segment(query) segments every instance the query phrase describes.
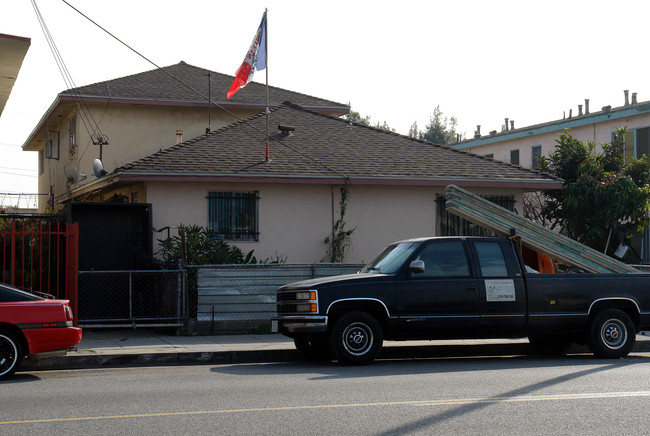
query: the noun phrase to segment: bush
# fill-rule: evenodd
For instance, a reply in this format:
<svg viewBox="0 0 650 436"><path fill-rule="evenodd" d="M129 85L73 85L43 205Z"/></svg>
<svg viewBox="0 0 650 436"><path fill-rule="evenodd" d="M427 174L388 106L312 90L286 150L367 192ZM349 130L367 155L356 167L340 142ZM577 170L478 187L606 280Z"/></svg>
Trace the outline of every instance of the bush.
<svg viewBox="0 0 650 436"><path fill-rule="evenodd" d="M242 264L258 263L252 250L245 255L239 248L231 245L219 238L217 234L211 230L198 225L180 226L179 228L179 235L158 240L160 247L158 253L162 258L164 263L171 264L177 263L179 259L183 259L183 264L188 265Z"/></svg>

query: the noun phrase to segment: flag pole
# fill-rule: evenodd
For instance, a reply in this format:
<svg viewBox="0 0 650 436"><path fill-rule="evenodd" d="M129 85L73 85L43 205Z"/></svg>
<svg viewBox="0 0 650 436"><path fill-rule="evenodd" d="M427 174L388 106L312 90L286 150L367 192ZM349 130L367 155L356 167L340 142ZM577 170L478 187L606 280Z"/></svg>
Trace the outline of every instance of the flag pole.
<svg viewBox="0 0 650 436"><path fill-rule="evenodd" d="M269 105L269 96L268 73L268 33L268 22L267 13L268 9L265 9L264 17L265 23L264 22L265 50L266 90L266 107L265 111L266 117L266 149L265 162L270 162L269 151L269 118L270 114Z"/></svg>

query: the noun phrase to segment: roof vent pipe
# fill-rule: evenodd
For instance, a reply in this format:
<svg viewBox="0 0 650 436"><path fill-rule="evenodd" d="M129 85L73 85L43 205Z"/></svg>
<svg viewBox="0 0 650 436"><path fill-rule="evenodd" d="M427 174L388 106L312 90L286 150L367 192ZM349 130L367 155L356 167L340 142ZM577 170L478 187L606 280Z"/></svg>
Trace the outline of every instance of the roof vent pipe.
<svg viewBox="0 0 650 436"><path fill-rule="evenodd" d="M474 133L474 138L477 139L481 137L480 128L482 127L479 125L477 125L477 128L475 132Z"/></svg>
<svg viewBox="0 0 650 436"><path fill-rule="evenodd" d="M569 112L569 118L572 118L572 109L570 109Z"/></svg>
<svg viewBox="0 0 650 436"><path fill-rule="evenodd" d="M582 116L583 114L583 105L578 105L578 107L579 111L578 116Z"/></svg>
<svg viewBox="0 0 650 436"><path fill-rule="evenodd" d="M509 119L507 118L505 118L505 129L506 133L509 129L508 127L509 123Z"/></svg>
<svg viewBox="0 0 650 436"><path fill-rule="evenodd" d="M516 129L514 127L514 120L511 120L510 123L510 127L511 125L510 129L512 130Z"/></svg>
<svg viewBox="0 0 650 436"><path fill-rule="evenodd" d="M183 130L176 130L176 144L181 144L179 143L183 142Z"/></svg>
<svg viewBox="0 0 650 436"><path fill-rule="evenodd" d="M585 115L589 115L590 111L589 113L589 99L585 99Z"/></svg>
<svg viewBox="0 0 650 436"><path fill-rule="evenodd" d="M637 94L638 93L634 92L632 94L632 105L636 105L637 103Z"/></svg>
<svg viewBox="0 0 650 436"><path fill-rule="evenodd" d="M629 90L624 90L625 101L624 106L629 106Z"/></svg>
<svg viewBox="0 0 650 436"><path fill-rule="evenodd" d="M284 136L288 136L297 129L294 128L296 127L291 126L283 125L278 125L278 129Z"/></svg>

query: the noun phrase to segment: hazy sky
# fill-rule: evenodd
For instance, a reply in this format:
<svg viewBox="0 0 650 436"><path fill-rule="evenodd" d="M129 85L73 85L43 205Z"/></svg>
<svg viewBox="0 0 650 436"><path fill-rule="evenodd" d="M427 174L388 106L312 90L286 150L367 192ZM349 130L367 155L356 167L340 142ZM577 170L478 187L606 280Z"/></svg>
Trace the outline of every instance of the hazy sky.
<svg viewBox="0 0 650 436"><path fill-rule="evenodd" d="M71 4L158 65L165 66L182 61L233 76L246 53L264 11L268 7L268 60L270 85L353 105L352 109L369 116L373 122L384 121L404 135L415 120L422 130L437 104L446 116L456 116L460 132L471 138L478 123L483 134L500 129L506 117L520 127L562 118L589 97L592 112L606 105L619 106L624 103L623 90L637 91L639 101L650 100L647 18L650 14L650 1L495 1L431 0L374 1L203 0L68 0ZM37 153L21 151L21 146L55 98L66 87L38 23L31 0L1 0L0 5L0 33L32 38L31 45L0 121L0 192L37 192ZM59 0L35 0L77 87L155 68ZM264 72L256 74L255 81L264 82Z"/></svg>

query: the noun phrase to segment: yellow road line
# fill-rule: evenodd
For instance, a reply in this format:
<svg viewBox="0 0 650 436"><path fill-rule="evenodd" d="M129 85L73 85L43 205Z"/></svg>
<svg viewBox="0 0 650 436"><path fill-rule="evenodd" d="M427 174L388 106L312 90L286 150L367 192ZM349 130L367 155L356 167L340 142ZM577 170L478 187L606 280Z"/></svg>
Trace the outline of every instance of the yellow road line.
<svg viewBox="0 0 650 436"><path fill-rule="evenodd" d="M456 405L487 403L514 402L554 401L563 400L580 400L614 398L650 397L650 391L638 391L636 392L622 392L543 395L507 397L495 397L448 399L413 401L334 404L257 408L231 409L204 411L169 412L142 414L134 414L99 416L41 419L6 421L0 421L0 425L81 421L157 417L236 413L288 411L315 409L349 408L362 407L393 406L433 406Z"/></svg>

